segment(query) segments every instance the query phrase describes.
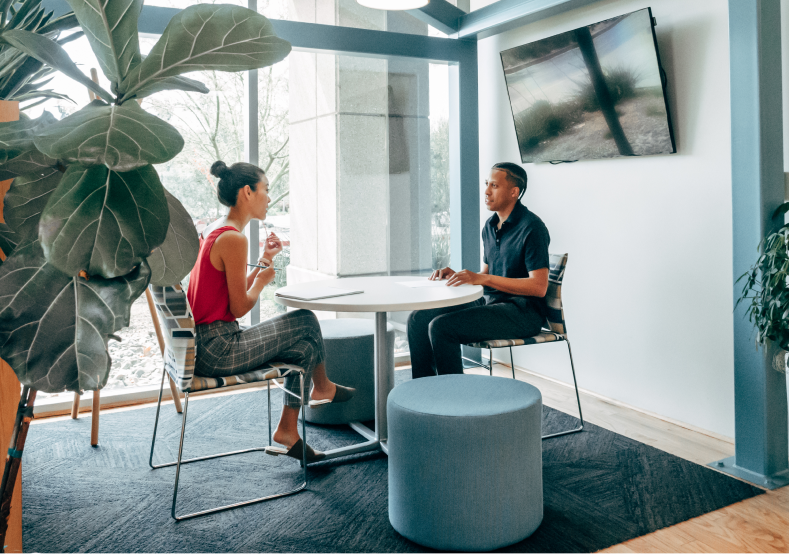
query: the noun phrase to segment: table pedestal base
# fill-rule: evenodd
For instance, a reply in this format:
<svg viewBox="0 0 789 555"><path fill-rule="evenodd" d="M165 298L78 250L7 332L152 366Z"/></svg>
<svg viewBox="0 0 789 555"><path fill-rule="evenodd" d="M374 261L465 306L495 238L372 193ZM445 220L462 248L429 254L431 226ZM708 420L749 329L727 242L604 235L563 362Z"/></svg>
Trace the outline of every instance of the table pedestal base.
<svg viewBox="0 0 789 555"><path fill-rule="evenodd" d="M382 451L388 455L388 449L386 444L387 434L386 403L389 393L394 388L394 371L387 371L387 312L375 312L374 347L375 419L375 430L371 430L359 422L353 422L349 425L367 440L358 444L329 450L325 452L326 456L323 460L327 460L359 453L371 451Z"/></svg>

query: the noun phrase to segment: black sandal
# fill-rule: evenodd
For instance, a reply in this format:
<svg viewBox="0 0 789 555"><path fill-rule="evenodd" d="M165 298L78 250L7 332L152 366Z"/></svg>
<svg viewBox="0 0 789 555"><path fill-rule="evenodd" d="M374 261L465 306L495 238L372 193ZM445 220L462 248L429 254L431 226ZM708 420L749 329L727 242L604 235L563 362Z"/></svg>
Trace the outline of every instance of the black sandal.
<svg viewBox="0 0 789 555"><path fill-rule="evenodd" d="M289 449L271 446L266 446L265 451L266 453L273 456L278 456L282 455L294 458L303 464L303 446L305 445L300 437L299 440ZM306 445L306 460L308 464L320 461L326 457L325 453L319 451L315 451L308 445Z"/></svg>
<svg viewBox="0 0 789 555"><path fill-rule="evenodd" d="M308 401L311 408L327 404L348 402L352 397L353 398L356 392L355 388L346 387L338 384L336 384L336 391L333 399L313 400Z"/></svg>

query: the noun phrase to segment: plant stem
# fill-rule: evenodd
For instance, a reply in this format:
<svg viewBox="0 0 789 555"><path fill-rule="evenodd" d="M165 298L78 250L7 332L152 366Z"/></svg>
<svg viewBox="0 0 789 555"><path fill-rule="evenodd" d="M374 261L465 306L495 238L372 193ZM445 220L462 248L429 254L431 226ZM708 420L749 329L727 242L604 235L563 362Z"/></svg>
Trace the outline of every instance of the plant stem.
<svg viewBox="0 0 789 555"><path fill-rule="evenodd" d="M9 449L6 459L0 490L0 552L4 552L4 548L14 488L21 463L21 459L30 422L33 418L33 407L37 391L25 385L19 403ZM11 450L16 451L12 456Z"/></svg>

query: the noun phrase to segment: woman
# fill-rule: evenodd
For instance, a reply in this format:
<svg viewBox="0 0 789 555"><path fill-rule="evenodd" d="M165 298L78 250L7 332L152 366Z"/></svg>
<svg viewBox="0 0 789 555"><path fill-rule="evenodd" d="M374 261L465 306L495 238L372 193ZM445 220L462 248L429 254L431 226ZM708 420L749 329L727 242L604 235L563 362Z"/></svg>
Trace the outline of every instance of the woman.
<svg viewBox="0 0 789 555"><path fill-rule="evenodd" d="M221 160L211 166L211 174L220 179L217 189L219 201L230 208L227 217L204 231L197 262L191 273L187 296L195 319L197 360L195 374L209 377L222 377L247 372L270 360L294 364L305 370L305 391L309 391L310 379L314 386L309 397L311 406L348 401L356 391L333 383L326 376L324 361L324 345L318 321L312 312L305 310L292 311L272 318L242 331L236 320L249 312L255 304L263 288L274 280L276 274L270 260L283 249L280 241L273 233L268 237L263 255L257 263L266 269L255 268L247 275L247 237L241 232L252 219L265 220L270 199L268 193L269 182L263 170L249 163L236 163L229 167ZM273 455L287 455L301 461L304 445L298 433L297 424L300 407L299 398L286 394L282 415L273 440L286 448L267 448L266 452ZM286 376L285 389L300 396L299 376ZM315 462L326 456L306 445L307 462Z"/></svg>

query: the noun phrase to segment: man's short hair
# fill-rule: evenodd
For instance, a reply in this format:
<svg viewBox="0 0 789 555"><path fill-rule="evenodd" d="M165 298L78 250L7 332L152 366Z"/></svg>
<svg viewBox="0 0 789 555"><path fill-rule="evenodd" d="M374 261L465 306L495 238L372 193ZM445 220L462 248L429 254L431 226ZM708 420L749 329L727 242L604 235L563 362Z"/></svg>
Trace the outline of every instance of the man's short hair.
<svg viewBox="0 0 789 555"><path fill-rule="evenodd" d="M518 199L521 199L527 188L527 175L525 170L518 164L507 162L502 162L493 165L492 170L497 170L504 171L512 181L515 186L519 188L519 192Z"/></svg>

